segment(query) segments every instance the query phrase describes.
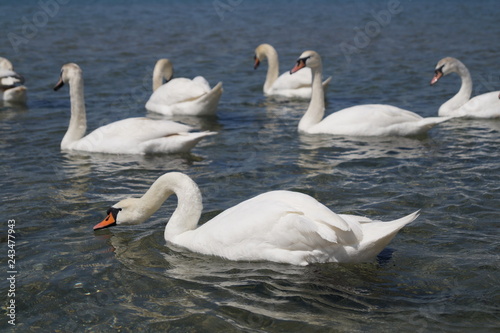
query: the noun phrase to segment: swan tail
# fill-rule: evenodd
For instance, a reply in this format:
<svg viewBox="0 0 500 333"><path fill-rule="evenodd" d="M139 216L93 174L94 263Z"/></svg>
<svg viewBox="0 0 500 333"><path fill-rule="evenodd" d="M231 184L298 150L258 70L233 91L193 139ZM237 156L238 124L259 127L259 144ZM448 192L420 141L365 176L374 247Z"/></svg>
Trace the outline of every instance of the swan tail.
<svg viewBox="0 0 500 333"><path fill-rule="evenodd" d="M445 122L453 118L454 117L429 117L423 119L424 126L425 126L429 129L433 127L438 124Z"/></svg>
<svg viewBox="0 0 500 333"><path fill-rule="evenodd" d="M218 134L217 132L205 131L201 132L183 132L168 136L147 141L143 145L143 149L144 153L148 154L155 153L183 153L188 152L199 142L205 137L213 135Z"/></svg>
<svg viewBox="0 0 500 333"><path fill-rule="evenodd" d="M371 222L362 223L363 235L363 239L358 248L358 257L356 261L367 261L376 257L390 242L402 228L416 219L420 215L420 210L396 220L388 222L375 221Z"/></svg>
<svg viewBox="0 0 500 333"><path fill-rule="evenodd" d="M202 137L201 138L208 136L217 135L218 133L219 132L209 131L207 129L207 131L192 133L187 133L190 134L198 134Z"/></svg>
<svg viewBox="0 0 500 333"><path fill-rule="evenodd" d="M424 134L438 124L447 121L453 117L426 117L428 118L423 118L417 122L411 122L407 124L411 125L407 128L408 132L406 135L410 136L415 135L419 135Z"/></svg>
<svg viewBox="0 0 500 333"><path fill-rule="evenodd" d="M223 92L223 86L222 82L220 82L211 89L208 93L201 97L198 102L200 103L202 111L197 113L197 115L202 116L215 116L219 101Z"/></svg>
<svg viewBox="0 0 500 333"><path fill-rule="evenodd" d="M218 93L218 94L222 94L223 90L223 86L222 82L218 82L216 86L214 86L214 89L213 87L209 94Z"/></svg>
<svg viewBox="0 0 500 333"><path fill-rule="evenodd" d="M196 132L183 132L179 133L175 136L173 137L177 137L184 141L195 141L195 145L197 143L204 138L208 136L210 136L218 134L218 132L209 131L207 130L208 131Z"/></svg>
<svg viewBox="0 0 500 333"><path fill-rule="evenodd" d="M454 117L430 117L422 119L424 120L430 124L434 124L435 125L449 120L453 118Z"/></svg>
<svg viewBox="0 0 500 333"><path fill-rule="evenodd" d="M325 80L322 82L323 88L329 87L328 86L332 79L331 75L330 77L329 77Z"/></svg>

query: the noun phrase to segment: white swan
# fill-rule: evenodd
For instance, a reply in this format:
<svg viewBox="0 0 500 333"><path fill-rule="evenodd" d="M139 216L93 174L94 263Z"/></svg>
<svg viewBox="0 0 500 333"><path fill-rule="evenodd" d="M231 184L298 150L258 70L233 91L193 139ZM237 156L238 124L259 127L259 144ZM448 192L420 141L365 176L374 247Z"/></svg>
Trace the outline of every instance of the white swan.
<svg viewBox="0 0 500 333"><path fill-rule="evenodd" d="M249 261L270 261L300 265L312 263L339 262L362 262L374 259L392 239L402 227L411 222L418 216L418 211L402 218L388 222L374 221L365 217L350 215L338 215L308 195L289 191L273 191L262 194L245 201L223 212L209 221L197 227L203 208L200 190L192 179L182 173L172 172L160 176L141 198L128 198L113 205L107 212L107 217L100 223L94 226L95 230L118 224L138 224L143 222L159 209L165 200L174 193L177 197L178 203L165 228L164 236L167 242L202 254L217 256L232 260Z"/></svg>
<svg viewBox="0 0 500 333"><path fill-rule="evenodd" d="M173 73L172 63L167 59L159 59L156 64L153 73L153 92L145 106L147 110L167 115L211 116L215 115L223 90L221 81L215 87L211 89L209 84L205 78L198 76L193 79L181 78L172 79ZM163 84L164 77L167 82Z"/></svg>
<svg viewBox="0 0 500 333"><path fill-rule="evenodd" d="M470 73L464 64L457 59L450 57L446 57L439 61L435 69L435 75L429 84L434 85L442 77L451 73L457 73L461 79L461 87L458 93L446 102L440 107L438 112L439 116L448 116L474 118L500 118L500 102L498 98L500 91L491 92L479 95L471 99L472 87L472 81Z"/></svg>
<svg viewBox="0 0 500 333"><path fill-rule="evenodd" d="M174 153L181 152L187 152L206 136L216 134L212 132L189 133L192 127L167 120L154 120L146 118L130 118L114 122L98 128L84 137L86 130L86 113L85 109L82 72L78 64L70 63L62 67L60 79L53 90L57 90L66 83L70 84L71 116L68 129L61 143L61 149L94 152L118 154Z"/></svg>
<svg viewBox="0 0 500 333"><path fill-rule="evenodd" d="M4 100L2 101L13 103L25 103L27 99L26 92L27 88L23 85L24 83L24 78L20 75L14 71L12 63L6 58L0 57L0 101Z"/></svg>
<svg viewBox="0 0 500 333"><path fill-rule="evenodd" d="M426 132L435 125L449 119L440 117L424 118L412 112L388 105L378 104L371 104L354 106L333 113L323 119L325 108L323 87L321 83L322 77L322 64L320 55L314 51L305 51L300 57L290 73L294 73L307 66L312 69L312 97L308 108L298 125L299 132L313 134L328 134L354 136L410 136L422 134Z"/></svg>
<svg viewBox="0 0 500 333"><path fill-rule="evenodd" d="M287 71L279 76L279 65L278 54L274 47L268 44L261 44L255 49L254 64L254 69L257 69L261 61L267 58L268 64L268 68L265 82L263 88L264 94L267 96L273 96L289 98L294 98L311 99L311 71L307 69L293 76ZM323 82L323 87L326 88L331 80L331 76Z"/></svg>

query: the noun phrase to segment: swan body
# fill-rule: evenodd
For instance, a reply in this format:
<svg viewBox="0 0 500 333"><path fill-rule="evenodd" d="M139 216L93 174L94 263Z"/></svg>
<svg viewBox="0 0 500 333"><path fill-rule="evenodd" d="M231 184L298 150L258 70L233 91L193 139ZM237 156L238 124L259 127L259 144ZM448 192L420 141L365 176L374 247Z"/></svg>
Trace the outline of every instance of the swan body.
<svg viewBox="0 0 500 333"><path fill-rule="evenodd" d="M153 92L146 104L146 109L150 111L167 115L211 116L215 115L219 101L223 91L222 82L220 82L212 89L207 80L201 76L198 76L193 79L181 78L172 79L173 73L172 63L167 59L159 59L156 64L153 73ZM163 84L164 77L168 82Z"/></svg>
<svg viewBox="0 0 500 333"><path fill-rule="evenodd" d="M308 108L298 125L299 132L311 134L328 134L352 136L411 136L423 134L440 122L448 120L448 118L436 117L424 118L412 112L389 105L373 104L354 106L335 112L323 119L325 108L323 87L321 83L322 77L322 68L321 57L314 51L305 51L298 60L296 65L290 72L294 73L308 66L312 71L312 97Z"/></svg>
<svg viewBox="0 0 500 333"><path fill-rule="evenodd" d="M181 152L187 152L206 136L216 134L212 132L205 132L191 133L192 128L186 125L166 120L154 120L146 118L130 118L122 120L100 127L85 136L86 128L86 115L84 99L82 71L77 64L69 63L62 67L60 80L53 90L57 90L66 83L70 84L71 116L68 129L61 143L61 149L116 154L176 153Z"/></svg>
<svg viewBox="0 0 500 333"><path fill-rule="evenodd" d="M457 59L451 57L447 57L440 60L436 66L434 76L430 83L432 85L436 84L440 78L451 73L457 73L461 79L461 87L458 93L439 107L438 116L445 116L475 118L500 118L500 102L498 98L500 91L496 91L476 96L471 99L472 87L472 79L469 71L464 64Z"/></svg>
<svg viewBox="0 0 500 333"><path fill-rule="evenodd" d="M2 101L13 103L25 103L27 99L26 94L27 89L24 85L24 78L20 75L14 71L12 63L6 58L0 57L0 101L4 100Z"/></svg>
<svg viewBox="0 0 500 333"><path fill-rule="evenodd" d="M150 217L170 195L175 194L178 199L178 205L167 224L164 235L167 242L198 253L217 256L231 260L246 261L269 261L299 265L307 265L311 263L342 262L363 262L373 260L392 239L402 227L416 219L418 212L390 222L375 221L361 216L336 214L313 198L305 194L288 191L270 191L242 202L228 209L204 224L197 226L202 210L202 200L200 191L192 179L182 173L172 172L160 176L141 198L130 198L120 201L109 209L106 218L94 227L95 230L118 224L136 224L141 223Z"/></svg>
<svg viewBox="0 0 500 333"><path fill-rule="evenodd" d="M302 71L296 75L292 75L287 71L280 75L279 74L279 65L278 54L274 48L274 47L268 44L261 44L255 49L254 64L254 69L256 69L265 58L268 62L268 67L266 79L263 88L264 94L267 96L272 96L288 98L293 98L310 99L312 91L311 87L312 77L311 70L309 69ZM330 77L322 83L325 90L332 78Z"/></svg>

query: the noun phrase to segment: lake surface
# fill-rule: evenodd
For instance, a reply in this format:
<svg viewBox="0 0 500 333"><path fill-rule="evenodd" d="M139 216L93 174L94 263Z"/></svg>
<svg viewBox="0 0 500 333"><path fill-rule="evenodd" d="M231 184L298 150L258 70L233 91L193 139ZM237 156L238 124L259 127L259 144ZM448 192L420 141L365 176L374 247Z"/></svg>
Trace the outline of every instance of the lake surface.
<svg viewBox="0 0 500 333"><path fill-rule="evenodd" d="M353 105L371 103L392 104L428 117L437 115L438 108L460 88L458 75L445 76L435 87L428 86L438 59L451 55L463 61L472 73L475 95L500 89L500 7L496 1L254 1L243 0L185 1L86 1L4 1L0 4L2 29L0 55L12 60L16 70L25 76L30 98L26 107L0 105L1 230L2 260L0 284L2 307L0 330L22 332L416 332L498 332L500 325L500 239L499 235L500 195L500 120L453 120L437 126L422 138L358 138L297 135L297 125L309 102L266 99L261 92L268 63L253 71L253 51L258 44L268 42L279 51L281 72L291 69L302 51L313 48L323 56L324 74L334 76L327 93L327 113ZM311 195L338 213L351 213L391 221L421 208L421 216L401 231L375 262L362 264L321 264L302 267L270 263L233 262L167 248L162 231L177 202L172 196L150 220L136 227L120 226L94 233L91 227L102 220L108 207L125 197L142 195L156 178L169 170L189 174L199 185L204 197L203 222L224 210L259 193L279 189L300 191ZM213 85L222 80L224 88L216 119L173 118L201 129L218 131L184 155L124 156L61 153L59 146L70 119L68 87L53 92L62 64L75 61L84 71L88 130L119 119L136 116L163 117L145 111L154 63L163 56L172 59L177 77L203 76ZM15 295L9 296L8 221L15 220ZM15 300L15 327L9 323L7 304Z"/></svg>

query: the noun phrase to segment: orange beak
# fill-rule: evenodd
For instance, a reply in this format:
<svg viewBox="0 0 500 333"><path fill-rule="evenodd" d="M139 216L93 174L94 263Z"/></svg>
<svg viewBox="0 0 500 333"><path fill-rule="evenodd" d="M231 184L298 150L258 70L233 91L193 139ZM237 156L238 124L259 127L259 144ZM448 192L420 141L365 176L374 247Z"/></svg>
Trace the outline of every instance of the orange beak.
<svg viewBox="0 0 500 333"><path fill-rule="evenodd" d="M108 227L113 225L116 224L115 218L114 217L112 213L110 212L104 220L93 227L93 230L96 230Z"/></svg>
<svg viewBox="0 0 500 333"><path fill-rule="evenodd" d="M254 65L254 69L257 69L260 64L260 61L255 55L254 60L255 60Z"/></svg>
<svg viewBox="0 0 500 333"><path fill-rule="evenodd" d="M290 74L292 74L305 67L306 67L305 61L303 59L299 59L294 67L290 70Z"/></svg>
<svg viewBox="0 0 500 333"><path fill-rule="evenodd" d="M436 70L435 75L432 79L430 83L430 85L434 85L443 75L443 72L439 70Z"/></svg>

